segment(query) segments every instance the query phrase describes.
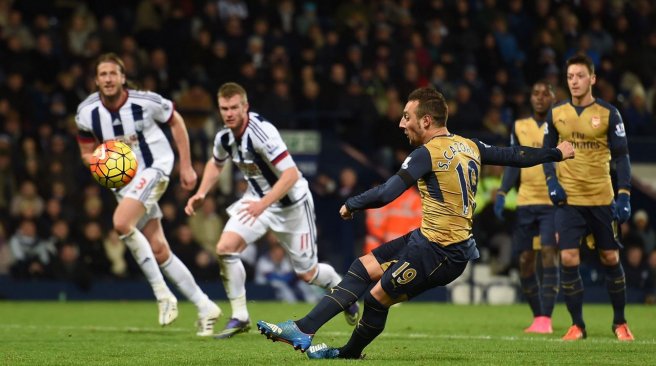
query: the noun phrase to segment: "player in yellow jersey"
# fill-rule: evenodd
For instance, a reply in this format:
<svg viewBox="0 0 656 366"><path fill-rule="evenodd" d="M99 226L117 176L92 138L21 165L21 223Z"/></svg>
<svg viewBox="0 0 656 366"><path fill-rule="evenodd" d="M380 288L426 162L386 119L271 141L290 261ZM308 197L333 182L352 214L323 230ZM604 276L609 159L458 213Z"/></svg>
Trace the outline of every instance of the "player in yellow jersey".
<svg viewBox="0 0 656 366"><path fill-rule="evenodd" d="M448 111L446 102L442 94L431 88L420 88L410 94L399 125L413 146L417 147L405 160L400 170L383 184L347 200L340 210L342 219L351 219L355 212L388 204L417 182L422 202L422 220L421 227L383 245L355 260L340 284L335 287L302 319L275 324L263 321L258 321L258 329L269 338L291 344L295 349L308 350L309 358L360 358L364 348L383 331L390 306L414 297L429 289L448 284L461 275L469 261L479 258L479 253L472 235L472 221L475 203L474 199L481 164L508 165L523 167L572 158L575 152L569 142L563 142L557 148L543 149L519 146L505 148L487 145L475 139L469 139L449 133L446 126ZM358 299L364 294L364 312L348 343L340 348L333 348L323 344L311 346L313 335L322 325Z"/></svg>
<svg viewBox="0 0 656 366"><path fill-rule="evenodd" d="M554 221L554 207L549 197L542 166L535 166L528 168L520 169L512 167L505 167L502 183L496 197L494 209L495 215L502 220L506 193L517 183L518 177L520 182L517 203L517 225L513 239L513 249L519 256L520 285L523 293L532 311L534 318L533 323L524 331L528 333L552 333L552 324L551 317L558 292L558 258L556 248ZM556 98L552 87L547 81L540 81L533 84L530 100L533 112L533 116L515 121L511 135L511 146L519 145L523 146L542 147L547 114ZM536 250L540 251L542 270L542 280L539 279L536 269ZM536 236L539 240L535 249L533 244Z"/></svg>
<svg viewBox="0 0 656 366"><path fill-rule="evenodd" d="M544 147L554 147L559 141L570 140L577 150L577 159L559 164L556 176L553 164L544 164L546 178L552 200L558 205L554 216L561 262L561 285L565 301L573 323L563 338L565 340L577 340L587 337L582 313L583 286L579 270L579 244L588 231L592 233L601 262L605 270L606 283L614 313L612 330L620 341L630 341L634 339L627 325L624 312L626 300L626 288L624 272L619 257L619 251L622 247L617 234L617 224L627 221L630 216L630 163L626 136L621 116L616 108L592 95L592 87L596 80L593 64L587 56L577 55L567 60L567 81L572 99L555 105L548 114L544 140ZM611 161L616 165L618 193L614 194L609 172Z"/></svg>

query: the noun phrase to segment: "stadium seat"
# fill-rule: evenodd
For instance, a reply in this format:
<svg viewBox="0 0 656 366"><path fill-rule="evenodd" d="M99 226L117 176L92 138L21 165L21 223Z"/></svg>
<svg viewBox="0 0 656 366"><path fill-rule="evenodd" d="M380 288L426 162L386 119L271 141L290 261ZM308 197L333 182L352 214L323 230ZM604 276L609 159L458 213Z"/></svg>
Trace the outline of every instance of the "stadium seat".
<svg viewBox="0 0 656 366"><path fill-rule="evenodd" d="M483 291L481 287L476 285L473 286L473 293L472 290L472 286L468 284L462 283L463 284L458 284L450 288L450 296L452 303L461 305L472 304L478 304L482 303L483 297ZM472 300L472 292L473 294L473 303Z"/></svg>
<svg viewBox="0 0 656 366"><path fill-rule="evenodd" d="M517 296L517 291L515 287L505 284L494 284L487 287L486 295L487 303L491 305L504 305L511 304L515 303Z"/></svg>

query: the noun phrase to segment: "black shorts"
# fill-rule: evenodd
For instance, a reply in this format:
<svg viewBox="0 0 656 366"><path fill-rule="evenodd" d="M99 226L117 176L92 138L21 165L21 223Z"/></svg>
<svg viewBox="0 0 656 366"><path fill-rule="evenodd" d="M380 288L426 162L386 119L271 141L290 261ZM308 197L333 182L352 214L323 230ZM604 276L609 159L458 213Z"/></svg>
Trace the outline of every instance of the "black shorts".
<svg viewBox="0 0 656 366"><path fill-rule="evenodd" d="M556 245L554 215L555 210L554 206L548 205L528 205L526 206L518 206L517 211L517 226L514 234L513 243L513 248L517 253L536 249L533 244L534 237L540 236L540 243L542 247Z"/></svg>
<svg viewBox="0 0 656 366"><path fill-rule="evenodd" d="M383 267L384 272L380 281L383 289L391 298L397 298L402 295L407 295L410 299L429 289L439 286L443 286L451 282L461 275L466 267L467 263L452 260L440 249L436 243L431 242L421 233L420 229L416 229L403 236L382 245L371 252ZM471 243L473 238L464 243L451 245L465 245Z"/></svg>
<svg viewBox="0 0 656 366"><path fill-rule="evenodd" d="M623 248L618 238L617 221L613 219L612 214L611 206L578 206L564 205L556 208L555 221L559 249L577 249L585 236L591 233L593 236L596 248L602 250L614 250Z"/></svg>

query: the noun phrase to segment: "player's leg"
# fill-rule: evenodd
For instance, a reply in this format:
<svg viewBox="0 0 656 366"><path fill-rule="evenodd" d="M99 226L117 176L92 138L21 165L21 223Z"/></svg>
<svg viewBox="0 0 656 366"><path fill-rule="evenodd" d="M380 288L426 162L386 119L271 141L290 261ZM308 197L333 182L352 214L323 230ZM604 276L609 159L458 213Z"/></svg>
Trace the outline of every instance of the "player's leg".
<svg viewBox="0 0 656 366"><path fill-rule="evenodd" d="M248 331L250 327L250 318L246 303L246 291L245 287L246 277L246 271L239 254L244 251L247 245L256 241L266 233L270 220L270 214L267 210L251 224L245 224L239 220L238 209L242 203L243 199L228 207L228 211L231 215L218 242L216 250L221 273L221 279L231 306L232 314L224 329L215 336L216 339L227 338L240 333Z"/></svg>
<svg viewBox="0 0 656 366"><path fill-rule="evenodd" d="M212 335L215 322L221 314L220 308L213 302L208 297L197 284L191 273L185 265L171 250L164 234L160 219L161 213L158 206L153 206L153 213L146 215L150 217L141 230L148 239L161 270L164 274L176 287L179 291L197 307L198 315L197 327L198 327L197 335L202 336L208 336Z"/></svg>
<svg viewBox="0 0 656 366"><path fill-rule="evenodd" d="M400 253L399 260L388 268L377 283L364 297L364 309L362 317L346 345L338 349L337 358L360 358L365 347L371 343L384 329L389 309L393 304L406 301L432 288L445 285L451 282L462 274L468 262L457 262L450 260L441 252L435 249L435 244L428 242L420 233L416 231L411 234L407 247ZM312 353L308 354L312 359Z"/></svg>
<svg viewBox="0 0 656 366"><path fill-rule="evenodd" d="M318 254L316 242L316 230L314 208L311 195L301 204L293 208L282 211L273 218L271 228L290 258L293 267L298 277L308 283L328 290L332 289L343 280L331 265L324 263L318 263ZM359 313L357 299L343 309L347 323L355 326Z"/></svg>
<svg viewBox="0 0 656 366"><path fill-rule="evenodd" d="M381 278L384 270L399 257L401 252L406 246L409 234L377 247L373 252L359 258L354 261L341 283L336 286L328 293L320 301L306 316L295 322L291 320L276 324L263 321L258 321L258 329L265 335L275 341L281 341L291 344L295 348L304 351L310 346L314 334L327 322L345 309L348 305L353 303L365 293L370 286Z"/></svg>
<svg viewBox="0 0 656 366"><path fill-rule="evenodd" d="M114 228L118 232L120 239L124 242L152 288L155 296L158 302L159 313L158 320L161 325L167 325L174 321L177 317L177 300L166 284L155 259L153 252L147 239L136 227L137 223L146 211L142 202L130 197L127 197L120 200L113 217Z"/></svg>
<svg viewBox="0 0 656 366"><path fill-rule="evenodd" d="M543 314L540 327L544 333L552 333L552 324L551 319L559 289L560 280L558 264L558 254L556 248L556 244L554 220L554 208L550 206L540 208L539 224L540 242L540 253L542 269L542 279L540 289Z"/></svg>
<svg viewBox="0 0 656 366"><path fill-rule="evenodd" d="M610 207L599 206L590 208L590 214L592 223L591 229L605 274L607 291L611 300L614 315L612 329L619 340L626 341L631 341L635 339L629 330L625 316L626 296L626 284L624 271L620 259L619 249L622 247L619 242L617 230L617 223L612 217L612 212Z"/></svg>
<svg viewBox="0 0 656 366"><path fill-rule="evenodd" d="M558 246L560 253L561 268L560 273L561 286L568 311L572 320L572 325L563 338L565 340L578 340L586 337L585 326L583 319L583 284L579 268L580 263L579 248L579 244L586 232L587 225L585 220L580 211L582 208L575 206L570 206L567 205L556 208L555 219L555 227L558 234Z"/></svg>

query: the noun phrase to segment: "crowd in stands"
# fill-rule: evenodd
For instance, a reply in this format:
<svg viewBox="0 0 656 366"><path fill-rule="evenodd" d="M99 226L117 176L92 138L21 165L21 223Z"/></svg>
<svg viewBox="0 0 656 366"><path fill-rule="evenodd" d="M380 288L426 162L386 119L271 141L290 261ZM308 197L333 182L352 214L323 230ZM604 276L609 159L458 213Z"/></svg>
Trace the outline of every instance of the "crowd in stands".
<svg viewBox="0 0 656 366"><path fill-rule="evenodd" d="M233 80L247 88L250 105L282 130L319 130L363 153L372 163L393 173L407 152L407 140L396 130L407 94L416 87L433 86L446 95L450 107L449 130L496 144L507 144L511 122L530 113L528 90L533 82L544 78L554 85L559 100L569 97L563 72L565 59L579 51L593 58L597 72L596 94L621 110L629 139L656 135L656 6L649 0L534 1L458 0L351 0L331 1L279 0L105 0L83 1L0 0L0 273L23 279L46 278L70 280L85 288L94 280L132 278L140 273L111 227L112 194L92 181L78 154L74 118L78 104L94 89L94 60L102 53L115 52L125 61L127 77L140 87L174 100L189 129L194 163L199 173L209 154L214 135L219 126L215 95L218 85ZM182 212L187 195L174 175L162 203L166 234L174 251L189 267L199 281L219 281L213 247L225 223L225 206L239 194L241 184L232 180L191 219ZM345 197L387 177L358 181L359 171L347 167L338 175L318 174L312 178L324 260L350 262L362 249L366 233L365 219L341 224L335 212ZM624 229L628 286L648 287L656 283L656 239L647 212L641 210ZM498 228L491 213L482 223ZM248 257L253 276L258 254ZM482 203L479 215L488 215Z"/></svg>

